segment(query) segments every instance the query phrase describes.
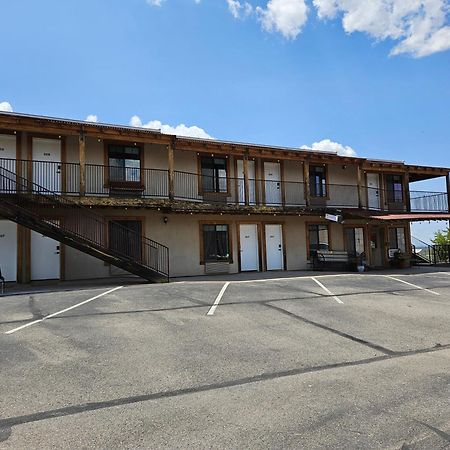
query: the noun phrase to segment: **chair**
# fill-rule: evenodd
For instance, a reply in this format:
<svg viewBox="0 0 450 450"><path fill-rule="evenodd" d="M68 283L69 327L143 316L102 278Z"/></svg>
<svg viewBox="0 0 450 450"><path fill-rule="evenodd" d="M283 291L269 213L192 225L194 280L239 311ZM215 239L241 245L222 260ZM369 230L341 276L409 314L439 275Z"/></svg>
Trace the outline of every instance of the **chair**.
<svg viewBox="0 0 450 450"><path fill-rule="evenodd" d="M2 275L1 268L0 269L0 276L1 290L1 294L3 294L4 293L5 279Z"/></svg>

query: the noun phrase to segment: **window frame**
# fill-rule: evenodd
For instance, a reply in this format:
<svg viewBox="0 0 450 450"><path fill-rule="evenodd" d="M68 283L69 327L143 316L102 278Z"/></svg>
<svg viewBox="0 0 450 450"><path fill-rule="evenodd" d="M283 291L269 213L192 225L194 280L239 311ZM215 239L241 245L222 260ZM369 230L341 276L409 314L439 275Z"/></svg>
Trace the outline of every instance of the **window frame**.
<svg viewBox="0 0 450 450"><path fill-rule="evenodd" d="M405 192L405 180L403 174L393 173L389 173L384 175L385 181L386 195L386 199L388 204L405 204L406 197ZM401 191L394 188L399 183L389 180L394 177L400 177ZM401 192L401 200L396 200L396 193Z"/></svg>
<svg viewBox="0 0 450 450"><path fill-rule="evenodd" d="M210 154L202 153L197 153L198 181L198 191L199 195L210 194L217 195L230 196L230 159L228 155L221 155L221 154L214 156ZM202 158L209 158L213 159L215 158L220 159L224 159L226 163L225 165L226 171L226 191L205 191L203 187Z"/></svg>
<svg viewBox="0 0 450 450"><path fill-rule="evenodd" d="M232 240L233 226L232 228L233 223L228 221L199 221L199 243L200 247L199 249L200 261L200 265L205 265L205 263L218 263L222 262L224 263L233 264L234 259L233 256L233 238ZM207 261L205 257L204 226L206 225L216 225L214 226L226 225L228 229L227 231L228 235L228 248L229 256L228 260L221 260Z"/></svg>
<svg viewBox="0 0 450 450"><path fill-rule="evenodd" d="M309 185L309 193L311 198L320 199L330 199L329 174L329 169L327 165L323 164L310 164L308 169ZM325 195L317 195L315 187L316 187L316 184L311 176L311 171L315 168L322 168L324 172L323 177L325 184ZM321 189L323 189L323 184L321 184ZM314 193L312 188L312 187L314 187Z"/></svg>
<svg viewBox="0 0 450 450"><path fill-rule="evenodd" d="M387 251L388 253L390 249L397 249L403 252L404 253L409 253L408 236L407 227L403 225L404 226L396 226L388 227L387 233L388 237L388 246ZM398 231L399 229L403 230L404 243L404 247L403 251L398 245L399 241ZM396 247L391 247L390 235L391 231L391 230L395 230Z"/></svg>
<svg viewBox="0 0 450 450"><path fill-rule="evenodd" d="M110 185L140 186L140 187L144 186L144 156L145 144L136 144L136 146L134 142L126 142L110 140L104 140L104 176L105 188L112 186ZM140 163L139 174L140 178L139 181L110 181L110 176L109 150L110 146L114 146L135 148L139 149L139 159Z"/></svg>
<svg viewBox="0 0 450 450"><path fill-rule="evenodd" d="M323 222L307 222L305 223L306 235L306 245L307 261L311 260L310 247L311 243L310 234L310 226L323 226L327 228L328 238L328 251L332 251L332 245L331 228L329 223Z"/></svg>
<svg viewBox="0 0 450 450"><path fill-rule="evenodd" d="M362 229L363 231L363 252L366 256L367 259L368 255L367 250L368 249L367 245L367 241L368 231L366 226L362 225L347 225L343 227L343 236L344 248L349 254L351 250L348 248L347 241L347 237L346 232L347 234L348 230L353 230L353 233L355 233L355 229ZM356 254L356 249L355 251L355 256ZM356 243L356 239L355 237L355 241Z"/></svg>

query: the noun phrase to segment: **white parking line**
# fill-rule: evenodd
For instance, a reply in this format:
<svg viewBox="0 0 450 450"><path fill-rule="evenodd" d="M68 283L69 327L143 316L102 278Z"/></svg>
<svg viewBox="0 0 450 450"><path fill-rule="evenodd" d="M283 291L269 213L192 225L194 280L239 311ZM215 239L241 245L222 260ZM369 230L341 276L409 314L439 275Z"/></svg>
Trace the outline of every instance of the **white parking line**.
<svg viewBox="0 0 450 450"><path fill-rule="evenodd" d="M429 289L425 288L419 286L400 279L389 275L384 275L384 277L397 281L415 288L421 290L431 293L435 295L440 296L440 294L439 293Z"/></svg>
<svg viewBox="0 0 450 450"><path fill-rule="evenodd" d="M341 304L345 303L342 301L336 296L326 287L319 281L314 277L311 277L311 279L315 282L326 292L331 296L332 296L335 301Z"/></svg>
<svg viewBox="0 0 450 450"><path fill-rule="evenodd" d="M123 288L123 285L118 287L114 288L107 291L94 297L72 306L57 312L53 313L42 318L31 322L6 332L4 333L9 335L28 327L33 325L44 321L48 319L59 315L63 313L83 305L104 296L117 290Z"/></svg>
<svg viewBox="0 0 450 450"><path fill-rule="evenodd" d="M230 283L231 282L226 282L219 293L210 309L209 310L207 314L209 316L214 315L214 313L218 306L226 290Z"/></svg>

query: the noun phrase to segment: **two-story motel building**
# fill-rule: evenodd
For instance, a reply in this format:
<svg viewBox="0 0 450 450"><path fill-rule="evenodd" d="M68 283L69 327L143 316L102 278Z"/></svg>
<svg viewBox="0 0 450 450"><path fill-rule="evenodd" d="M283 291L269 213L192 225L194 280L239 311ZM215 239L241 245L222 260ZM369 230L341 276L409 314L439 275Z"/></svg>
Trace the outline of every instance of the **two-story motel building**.
<svg viewBox="0 0 450 450"><path fill-rule="evenodd" d="M449 220L450 169L412 165L397 161L381 161L306 150L171 136L152 130L2 112L0 119L0 267L7 281L25 282L47 279L73 280L124 275L124 269L139 274L131 259L147 268L172 277L250 271L309 270L311 254L318 249L364 253L366 264L372 268L389 267L392 248L411 254L410 222L416 220ZM445 176L447 192L420 192L413 189L412 182ZM326 213L343 218L343 223L326 220Z"/></svg>

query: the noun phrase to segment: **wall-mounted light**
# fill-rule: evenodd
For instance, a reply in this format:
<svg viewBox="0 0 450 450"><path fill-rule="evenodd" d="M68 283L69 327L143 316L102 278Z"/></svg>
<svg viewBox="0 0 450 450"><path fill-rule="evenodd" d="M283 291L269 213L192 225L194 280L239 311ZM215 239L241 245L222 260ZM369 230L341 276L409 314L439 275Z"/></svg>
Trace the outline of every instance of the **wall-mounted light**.
<svg viewBox="0 0 450 450"><path fill-rule="evenodd" d="M166 225L168 222L168 217L166 216L164 216L163 221Z"/></svg>

